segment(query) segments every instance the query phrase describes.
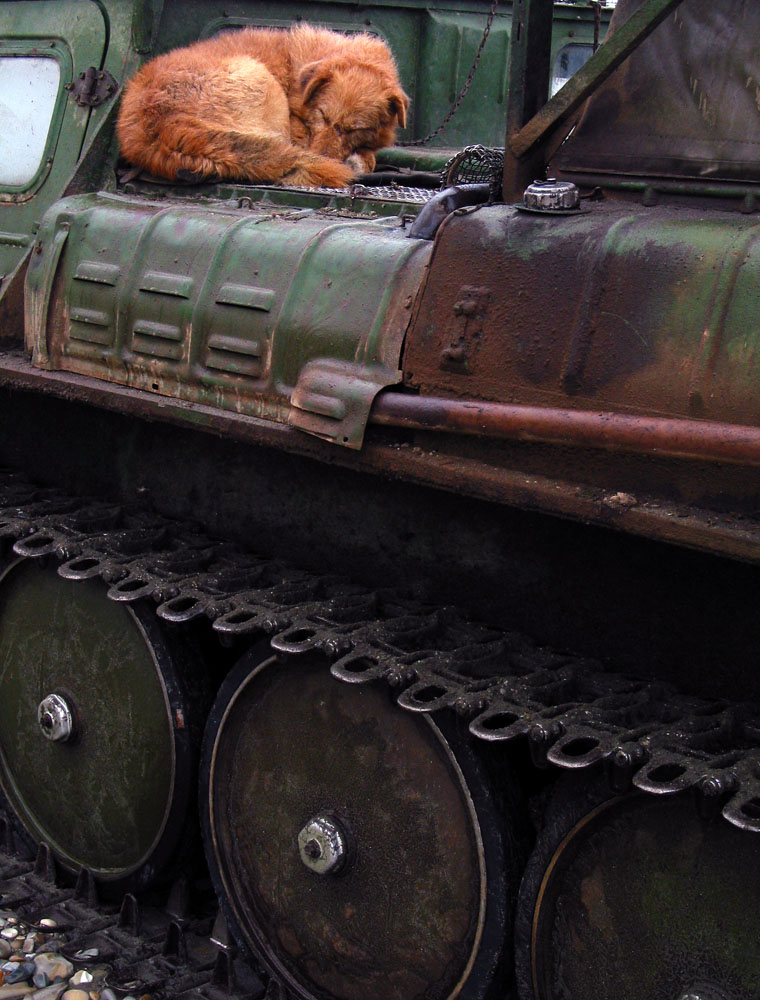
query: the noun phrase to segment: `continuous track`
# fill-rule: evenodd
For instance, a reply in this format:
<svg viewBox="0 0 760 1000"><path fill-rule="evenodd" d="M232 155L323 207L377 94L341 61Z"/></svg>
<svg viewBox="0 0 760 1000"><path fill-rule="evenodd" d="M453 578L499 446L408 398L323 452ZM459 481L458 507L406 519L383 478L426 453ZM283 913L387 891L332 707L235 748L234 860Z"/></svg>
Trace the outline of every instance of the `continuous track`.
<svg viewBox="0 0 760 1000"><path fill-rule="evenodd" d="M760 832L760 707L684 696L665 683L647 681L603 670L598 663L542 648L520 634L471 623L455 608L432 608L386 591L372 591L329 576L318 576L240 550L230 543L211 539L194 526L126 506L70 496L58 490L38 487L13 471L0 474L0 535L20 557L56 559L60 576L74 581L99 577L108 585L107 596L117 602L153 601L158 618L177 624L203 618L219 637L267 637L281 657L322 654L335 677L353 684L382 679L397 690L401 708L430 713L448 707L468 719L471 735L486 742L527 738L535 765L580 769L603 762L614 790L624 792L631 784L648 793L665 794L694 789L700 810L710 815L720 811L729 822L744 829Z"/></svg>

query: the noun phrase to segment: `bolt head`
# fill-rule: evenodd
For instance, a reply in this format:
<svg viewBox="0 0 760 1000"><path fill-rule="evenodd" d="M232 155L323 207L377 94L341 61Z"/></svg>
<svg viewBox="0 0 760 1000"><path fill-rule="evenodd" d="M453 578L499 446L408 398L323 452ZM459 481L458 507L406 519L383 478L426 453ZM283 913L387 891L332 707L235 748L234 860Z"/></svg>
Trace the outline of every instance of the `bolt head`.
<svg viewBox="0 0 760 1000"><path fill-rule="evenodd" d="M72 709L63 697L57 694L50 694L43 699L38 706L37 715L38 723L43 734L47 739L53 742L65 742L71 739L74 733L74 715Z"/></svg>
<svg viewBox="0 0 760 1000"><path fill-rule="evenodd" d="M303 828L298 835L299 854L304 865L310 870L319 875L337 874L345 865L348 849L345 831L334 817L327 815L319 815L312 818Z"/></svg>

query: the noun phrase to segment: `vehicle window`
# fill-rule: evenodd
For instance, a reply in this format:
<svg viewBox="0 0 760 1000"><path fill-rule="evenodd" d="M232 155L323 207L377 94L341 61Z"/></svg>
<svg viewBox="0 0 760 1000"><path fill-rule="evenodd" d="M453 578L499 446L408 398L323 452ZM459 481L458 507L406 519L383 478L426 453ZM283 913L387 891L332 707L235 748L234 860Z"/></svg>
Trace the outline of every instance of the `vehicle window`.
<svg viewBox="0 0 760 1000"><path fill-rule="evenodd" d="M551 97L586 63L593 53L593 48L592 44L572 43L564 46L557 54L552 74Z"/></svg>
<svg viewBox="0 0 760 1000"><path fill-rule="evenodd" d="M0 187L23 187L31 183L37 174L43 159L60 85L61 69L56 58L32 56L1 56L0 61Z"/></svg>

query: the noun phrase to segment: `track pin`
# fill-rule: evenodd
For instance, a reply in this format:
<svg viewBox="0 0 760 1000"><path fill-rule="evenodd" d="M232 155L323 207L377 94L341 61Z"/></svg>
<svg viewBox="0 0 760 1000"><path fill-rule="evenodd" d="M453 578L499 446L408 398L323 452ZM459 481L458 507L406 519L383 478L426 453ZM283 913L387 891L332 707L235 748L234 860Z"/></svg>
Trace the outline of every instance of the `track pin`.
<svg viewBox="0 0 760 1000"><path fill-rule="evenodd" d="M139 905L135 896L128 892L124 897L121 905L119 917L119 927L125 929L134 937L139 937L141 926L141 917Z"/></svg>
<svg viewBox="0 0 760 1000"><path fill-rule="evenodd" d="M634 773L647 762L648 756L645 749L639 744L626 748L618 747L604 759L606 777L611 791L617 794L622 794L630 790Z"/></svg>
<svg viewBox="0 0 760 1000"><path fill-rule="evenodd" d="M38 846L34 867L34 874L55 886L57 874L55 860L49 846L45 841L41 841Z"/></svg>
<svg viewBox="0 0 760 1000"><path fill-rule="evenodd" d="M728 772L721 775L704 775L694 786L698 813L703 820L708 821L713 819L719 815L726 801L732 792L736 790L737 781L732 773Z"/></svg>
<svg viewBox="0 0 760 1000"><path fill-rule="evenodd" d="M563 727L554 720L548 723L538 722L532 725L528 733L528 740L531 759L534 766L545 770L548 766L547 755L549 750L564 732Z"/></svg>
<svg viewBox="0 0 760 1000"><path fill-rule="evenodd" d="M82 867L78 875L75 888L75 898L86 903L91 908L96 908L98 905L98 894L96 881L92 873L89 869Z"/></svg>

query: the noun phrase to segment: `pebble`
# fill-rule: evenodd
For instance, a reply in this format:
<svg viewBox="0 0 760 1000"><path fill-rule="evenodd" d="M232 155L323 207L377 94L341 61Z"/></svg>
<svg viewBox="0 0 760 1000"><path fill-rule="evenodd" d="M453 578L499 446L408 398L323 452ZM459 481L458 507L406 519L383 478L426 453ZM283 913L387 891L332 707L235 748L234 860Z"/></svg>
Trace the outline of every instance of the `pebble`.
<svg viewBox="0 0 760 1000"><path fill-rule="evenodd" d="M67 979L74 974L74 966L60 954L48 952L44 952L37 955L34 961L36 971L45 973L50 982Z"/></svg>
<svg viewBox="0 0 760 1000"><path fill-rule="evenodd" d="M94 979L94 976L86 970L83 969L76 972L69 980L70 984L75 986L86 985L92 983Z"/></svg>
<svg viewBox="0 0 760 1000"><path fill-rule="evenodd" d="M47 986L46 988L37 990L34 995L34 1000L57 1000L68 986L64 981Z"/></svg>
<svg viewBox="0 0 760 1000"><path fill-rule="evenodd" d="M8 941L0 938L0 959L6 959L10 956L12 952L12 948Z"/></svg>
<svg viewBox="0 0 760 1000"><path fill-rule="evenodd" d="M11 925L7 925L0 931L0 935L7 940L12 940L18 937L19 933L18 928Z"/></svg>
<svg viewBox="0 0 760 1000"><path fill-rule="evenodd" d="M22 953L26 955L30 954L35 951L44 943L44 938L41 940L37 940L38 937L42 939L42 935L28 934L24 939L22 947Z"/></svg>
<svg viewBox="0 0 760 1000"><path fill-rule="evenodd" d="M34 963L29 963L21 962L13 963L9 962L2 965L3 978L4 984L8 985L23 981L27 981L31 979L35 971Z"/></svg>
<svg viewBox="0 0 760 1000"><path fill-rule="evenodd" d="M0 986L0 1000L12 1000L12 998L23 996L35 991L35 987L27 982L20 982L13 984Z"/></svg>
<svg viewBox="0 0 760 1000"><path fill-rule="evenodd" d="M79 989L67 989L62 995L61 1000L89 1000L89 992Z"/></svg>
<svg viewBox="0 0 760 1000"><path fill-rule="evenodd" d="M42 918L39 922L39 926L48 929L54 929L58 927L57 921L51 918Z"/></svg>

